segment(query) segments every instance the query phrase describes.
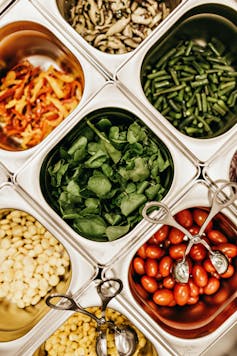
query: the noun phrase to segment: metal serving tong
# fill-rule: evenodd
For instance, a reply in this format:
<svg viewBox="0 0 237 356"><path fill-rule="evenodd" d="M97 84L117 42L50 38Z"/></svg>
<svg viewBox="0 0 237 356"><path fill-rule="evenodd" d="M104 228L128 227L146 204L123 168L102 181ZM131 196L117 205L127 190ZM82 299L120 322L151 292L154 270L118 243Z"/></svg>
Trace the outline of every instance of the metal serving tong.
<svg viewBox="0 0 237 356"><path fill-rule="evenodd" d="M209 252L209 257L218 274L222 274L225 273L228 267L228 258L220 251L213 251L207 242L201 238L208 224L216 214L233 203L237 198L237 183L231 182L226 182L219 188L215 192L213 196L211 209L203 225L202 225L198 234L193 236L189 231L177 222L171 214L170 210L164 203L158 202L148 202L143 209L142 214L145 219L154 224L160 224L160 223L172 226L182 231L189 240L189 242L186 248L183 258L174 265L173 269L173 273L176 280L181 283L187 283L189 279L189 265L186 258L194 244L202 243ZM148 210L155 207L160 208L162 215L160 218L153 218L148 215Z"/></svg>
<svg viewBox="0 0 237 356"><path fill-rule="evenodd" d="M101 299L102 304L101 311L102 309L102 314L101 318L96 317L94 314L89 312L85 309L77 302L71 296L64 294L52 294L46 298L46 304L50 307L54 309L61 310L70 310L84 314L90 317L97 322L97 329L98 335L96 341L96 352L98 356L107 356L107 342L106 331L108 326L115 334L115 343L119 356L128 356L132 355L135 351L137 344L138 340L136 331L128 325L124 325L123 327L118 327L111 321L106 320L106 308L111 299L118 295L121 291L123 287L122 281L119 279L109 279L103 281L99 283L97 287L97 291ZM57 298L62 298L59 304Z"/></svg>

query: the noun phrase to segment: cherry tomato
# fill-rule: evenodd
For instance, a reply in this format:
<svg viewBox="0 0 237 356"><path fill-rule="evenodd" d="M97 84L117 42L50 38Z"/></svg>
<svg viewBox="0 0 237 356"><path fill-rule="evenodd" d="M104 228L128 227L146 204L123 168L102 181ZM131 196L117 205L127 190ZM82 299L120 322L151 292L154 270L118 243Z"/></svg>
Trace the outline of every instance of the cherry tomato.
<svg viewBox="0 0 237 356"><path fill-rule="evenodd" d="M193 219L191 211L187 209L185 209L179 212L175 215L176 220L183 226L187 228L190 228L193 224Z"/></svg>
<svg viewBox="0 0 237 356"><path fill-rule="evenodd" d="M220 282L219 279L216 278L212 276L213 277L210 277L207 284L204 288L204 294L211 295L217 292L220 286Z"/></svg>
<svg viewBox="0 0 237 356"><path fill-rule="evenodd" d="M162 277L166 277L169 276L170 273L173 265L173 261L171 257L169 256L166 256L162 257L159 263L159 270Z"/></svg>
<svg viewBox="0 0 237 356"><path fill-rule="evenodd" d="M169 250L169 254L173 259L177 260L182 258L186 249L186 244L176 244L178 245L174 245L170 246Z"/></svg>
<svg viewBox="0 0 237 356"><path fill-rule="evenodd" d="M164 278L163 281L163 286L168 289L173 289L173 288L175 284L175 280L172 276L168 276Z"/></svg>
<svg viewBox="0 0 237 356"><path fill-rule="evenodd" d="M209 214L205 211L197 208L193 210L193 218L195 222L198 226L202 226L206 219ZM205 230L205 231L209 231L213 227L213 223L214 222L210 221L207 226Z"/></svg>
<svg viewBox="0 0 237 356"><path fill-rule="evenodd" d="M138 256L144 259L148 256L146 256L146 251L147 245L146 243L144 244L138 249L137 254Z"/></svg>
<svg viewBox="0 0 237 356"><path fill-rule="evenodd" d="M177 304L181 306L186 305L190 297L190 288L188 284L176 283L174 287L174 298Z"/></svg>
<svg viewBox="0 0 237 356"><path fill-rule="evenodd" d="M190 278L188 282L190 289L190 295L191 297L195 297L199 296L200 292L200 288L195 284L192 278Z"/></svg>
<svg viewBox="0 0 237 356"><path fill-rule="evenodd" d="M199 299L199 296L195 296L194 298L194 296L190 296L187 302L188 305L193 305L197 303Z"/></svg>
<svg viewBox="0 0 237 356"><path fill-rule="evenodd" d="M156 277L159 271L159 265L158 263L155 259L147 258L145 264L145 268L146 274L150 277Z"/></svg>
<svg viewBox="0 0 237 356"><path fill-rule="evenodd" d="M143 275L141 279L141 283L143 287L146 291L150 293L154 293L158 288L159 287L158 283L155 278L147 276L148 275Z"/></svg>
<svg viewBox="0 0 237 356"><path fill-rule="evenodd" d="M200 243L193 245L191 249L189 254L191 258L195 261L202 261L206 256L207 252L205 247Z"/></svg>
<svg viewBox="0 0 237 356"><path fill-rule="evenodd" d="M148 245L146 249L146 256L149 258L158 259L164 255L164 251L161 247L154 245Z"/></svg>
<svg viewBox="0 0 237 356"><path fill-rule="evenodd" d="M207 285L208 281L208 275L205 269L200 265L194 265L192 269L192 274L194 283L199 287L205 287Z"/></svg>
<svg viewBox="0 0 237 356"><path fill-rule="evenodd" d="M183 240L183 238L185 234L181 231L178 229L174 227L172 227L169 234L169 239L172 244L178 244L182 242Z"/></svg>
<svg viewBox="0 0 237 356"><path fill-rule="evenodd" d="M141 275L145 274L145 261L140 257L135 257L133 261L133 265L134 269L137 274Z"/></svg>
<svg viewBox="0 0 237 356"><path fill-rule="evenodd" d="M154 293L153 297L153 301L157 304L161 306L167 306L172 302L174 298L173 293L171 290L163 288L163 289L158 290Z"/></svg>
<svg viewBox="0 0 237 356"><path fill-rule="evenodd" d="M208 257L203 263L203 267L204 267L206 271L212 274L216 272L216 270L211 261Z"/></svg>
<svg viewBox="0 0 237 356"><path fill-rule="evenodd" d="M194 225L192 226L188 229L188 230L191 234L195 236L196 235L199 233L200 229L201 228L195 225Z"/></svg>
<svg viewBox="0 0 237 356"><path fill-rule="evenodd" d="M139 296L145 300L148 299L149 295L142 286L138 283L134 283L134 285L135 289Z"/></svg>
<svg viewBox="0 0 237 356"><path fill-rule="evenodd" d="M232 258L236 257L237 255L237 245L235 245L231 243L221 243L223 244L218 244L218 245L213 247L214 250L218 250L225 254L227 257Z"/></svg>
<svg viewBox="0 0 237 356"><path fill-rule="evenodd" d="M226 272L220 275L222 279L223 278L229 278L234 274L235 270L233 265L229 264L229 265Z"/></svg>
<svg viewBox="0 0 237 356"><path fill-rule="evenodd" d="M154 242L155 244L159 244L164 241L167 237L169 232L169 226L167 225L163 225L154 235Z"/></svg>
<svg viewBox="0 0 237 356"><path fill-rule="evenodd" d="M227 238L226 237L221 231L217 230L211 230L209 231L208 231L207 235L210 241L215 244L219 244L228 242Z"/></svg>

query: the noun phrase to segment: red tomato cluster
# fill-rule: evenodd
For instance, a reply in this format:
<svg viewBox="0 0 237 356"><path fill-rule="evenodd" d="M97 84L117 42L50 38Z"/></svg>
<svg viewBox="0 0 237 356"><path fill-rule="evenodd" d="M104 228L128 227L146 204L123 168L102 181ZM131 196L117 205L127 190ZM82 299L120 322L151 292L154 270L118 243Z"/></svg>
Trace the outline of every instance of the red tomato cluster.
<svg viewBox="0 0 237 356"><path fill-rule="evenodd" d="M229 242L227 238L213 219L208 225L203 236L213 250L218 250L224 253L230 262L227 271L223 274L219 275L216 271L209 258L207 249L201 244L196 244L192 246L188 258L190 274L188 283L181 283L176 281L173 275L172 271L174 263L182 258L186 249L188 241L184 237L184 233L177 229L168 225L164 225L144 244L138 250L132 261L134 273L133 277L137 291L143 298L155 303L160 306L180 306L189 305L197 303L201 295L213 295L219 290L222 278L229 278L234 274L235 270L232 261L237 255L237 245ZM190 231L192 235L196 235L208 216L208 212L199 208L193 208L189 209L184 209L175 215L175 220Z"/></svg>

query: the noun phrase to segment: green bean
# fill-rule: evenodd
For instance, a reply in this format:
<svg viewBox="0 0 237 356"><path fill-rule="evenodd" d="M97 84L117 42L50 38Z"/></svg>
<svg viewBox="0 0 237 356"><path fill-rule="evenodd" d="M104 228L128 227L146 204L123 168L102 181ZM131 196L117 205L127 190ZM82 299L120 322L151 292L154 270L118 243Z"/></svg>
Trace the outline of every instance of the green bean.
<svg viewBox="0 0 237 356"><path fill-rule="evenodd" d="M189 56L193 45L193 42L191 41L190 40L186 49L185 54L187 56Z"/></svg>
<svg viewBox="0 0 237 356"><path fill-rule="evenodd" d="M160 68L162 65L163 64L167 61L167 59L173 56L176 51L176 49L174 48L169 51L162 57L161 58L156 65L156 68Z"/></svg>
<svg viewBox="0 0 237 356"><path fill-rule="evenodd" d="M231 71L229 72L233 71L233 68L231 66L223 65L215 64L214 63L213 68L216 69L223 71L229 71L227 72Z"/></svg>
<svg viewBox="0 0 237 356"><path fill-rule="evenodd" d="M205 93L201 93L202 106L202 110L205 114L207 111L207 101L206 94Z"/></svg>
<svg viewBox="0 0 237 356"><path fill-rule="evenodd" d="M181 107L177 104L171 99L169 100L168 101L170 105L176 112L180 112L181 111Z"/></svg>
<svg viewBox="0 0 237 356"><path fill-rule="evenodd" d="M177 75L177 74L175 70L171 68L170 71L170 73L174 82L177 86L180 85Z"/></svg>
<svg viewBox="0 0 237 356"><path fill-rule="evenodd" d="M154 96L157 96L163 94L172 92L177 91L184 88L185 86L185 84L181 84L183 85L176 86L166 89L159 91L155 93L154 92Z"/></svg>
<svg viewBox="0 0 237 356"><path fill-rule="evenodd" d="M194 89L195 88L199 86L202 86L209 83L208 79L203 79L205 80L196 81L192 82L191 85Z"/></svg>
<svg viewBox="0 0 237 356"><path fill-rule="evenodd" d="M170 82L168 81L161 81L163 82L158 82L154 84L155 89L160 88L166 87L170 85Z"/></svg>
<svg viewBox="0 0 237 356"><path fill-rule="evenodd" d="M167 74L168 73L164 70L160 70L162 71L156 71L148 75L147 76L148 79L153 79L159 76Z"/></svg>
<svg viewBox="0 0 237 356"><path fill-rule="evenodd" d="M177 65L173 67L175 68L174 69L177 71L178 70L183 70L185 72L193 74L196 74L196 71L190 67L186 65Z"/></svg>
<svg viewBox="0 0 237 356"><path fill-rule="evenodd" d="M216 102L213 106L213 109L222 116L224 116L226 114L226 110L225 110L217 103Z"/></svg>
<svg viewBox="0 0 237 356"><path fill-rule="evenodd" d="M196 99L198 107L198 110L201 111L202 111L202 110L201 95L198 93L196 93Z"/></svg>
<svg viewBox="0 0 237 356"><path fill-rule="evenodd" d="M194 67L197 71L201 76L204 72L204 69L195 61L192 62L193 67Z"/></svg>
<svg viewBox="0 0 237 356"><path fill-rule="evenodd" d="M231 84L233 85L228 86L223 89L219 91L219 96L222 96L226 94L230 91L232 91L236 86L236 84Z"/></svg>
<svg viewBox="0 0 237 356"><path fill-rule="evenodd" d="M160 81L162 81L167 79L171 79L171 77L168 73L167 75L158 76L153 79L155 82Z"/></svg>
<svg viewBox="0 0 237 356"><path fill-rule="evenodd" d="M233 91L235 92L232 92L227 102L230 107L234 107L235 105L235 103L237 99L237 90Z"/></svg>
<svg viewBox="0 0 237 356"><path fill-rule="evenodd" d="M219 51L217 50L213 44L213 43L210 42L207 44L209 47L213 52L213 53L219 57L220 55Z"/></svg>

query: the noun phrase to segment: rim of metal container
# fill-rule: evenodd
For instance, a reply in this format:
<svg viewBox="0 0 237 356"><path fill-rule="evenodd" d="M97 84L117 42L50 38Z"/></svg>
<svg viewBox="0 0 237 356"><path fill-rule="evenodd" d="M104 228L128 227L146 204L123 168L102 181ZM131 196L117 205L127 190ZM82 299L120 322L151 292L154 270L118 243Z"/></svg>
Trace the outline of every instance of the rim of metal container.
<svg viewBox="0 0 237 356"><path fill-rule="evenodd" d="M107 83L88 105L81 110L80 115L75 115L73 120L70 121L64 131L59 134L54 136L51 142L45 143L40 152L37 152L14 176L16 183L30 195L32 199L38 199L36 204L40 204L40 208L46 211L50 210L51 218L59 226L79 245L84 249L102 266L108 264L112 257L120 250L122 245L128 246L129 241L131 243L143 233L147 226L147 222L141 221L130 233L119 239L109 243L105 242L95 242L81 237L65 222L62 219L46 202L41 192L39 184L39 173L41 165L47 153L51 151L54 146L63 139L70 130L81 120L88 114L97 109L108 107L108 102L110 103L109 107L124 109L134 114L146 125L151 128L153 132L167 147L171 154L175 166L173 182L167 195L163 200L175 200L187 190L189 185L199 176L199 167L194 164L191 159L182 152L172 143L170 143L169 138L160 133L139 110L125 97L113 83ZM183 179L183 167L185 167L185 176ZM177 163L182 161L182 167ZM113 252L109 251L113 245ZM33 173L34 177L29 178ZM30 184L34 181L34 185Z"/></svg>
<svg viewBox="0 0 237 356"><path fill-rule="evenodd" d="M177 356L170 347L171 346L165 344L162 339L158 342L150 333L147 329L145 323L140 321L126 306L120 304L120 299L118 295L117 297L113 298L107 307L120 313L126 317L131 323L139 329L148 340L152 343L156 350L159 356L166 356L170 355ZM45 323L41 325L38 331L39 335L35 335L32 340L30 340L14 355L18 356L22 356L32 354L59 328L74 312L69 312L63 313L59 311L54 311L58 314L54 313L56 318L54 325L49 328L47 324ZM96 279L87 286L83 292L74 294L74 298L85 308L94 307L101 307L101 302L96 290L96 286L100 280Z"/></svg>
<svg viewBox="0 0 237 356"><path fill-rule="evenodd" d="M143 61L147 53L157 41L166 36L169 30L175 26L176 21L183 17L187 12L200 6L200 5L225 6L237 12L237 4L235 0L212 0L208 1L202 0L187 0L174 12L170 16L164 24L159 29L159 31L155 30L147 40L135 51L131 57L121 64L115 74L115 79L120 86L126 91L132 100L138 103L138 105L143 106L157 122L157 116L159 119L159 124L163 126L168 131L174 135L186 149L192 152L198 159L201 165L205 163L223 144L227 143L232 135L237 132L237 124L221 135L210 139L199 139L190 137L181 133L160 113L148 101L143 91L140 80L140 72Z"/></svg>
<svg viewBox="0 0 237 356"><path fill-rule="evenodd" d="M206 179L212 182L216 181L219 179L224 179L229 180L230 178L230 165L234 155L237 150L237 139L236 132L231 138L228 143L224 144L206 163L203 168L203 174L205 178Z"/></svg>
<svg viewBox="0 0 237 356"><path fill-rule="evenodd" d="M237 311L236 311L215 330L211 332L211 334L193 339L185 339L171 334L164 330L139 304L132 295L129 285L128 274L130 263L138 248L150 238L162 225L157 224L149 232L149 234L145 235L133 245L133 247L124 254L121 259L115 260L111 265L104 269L103 274L103 278L120 278L124 285L124 289L118 297L122 305L134 310L140 318L139 320L146 320L147 326L154 336L157 334L163 338L175 351L177 355L200 355L204 352L218 339L225 333L236 323ZM173 214L185 208L196 206L208 206L208 187L210 187L214 192L217 188L205 180L196 180L190 189L177 203L169 206ZM224 215L232 221L237 223L236 207L225 208ZM205 191L206 198L200 194L200 189Z"/></svg>
<svg viewBox="0 0 237 356"><path fill-rule="evenodd" d="M107 74L110 79L114 78L114 73L117 68L125 61L130 58L141 45L151 36L153 32L160 28L167 20L172 14L188 0L181 0L180 4L176 6L172 12L157 26L148 37L144 39L140 45L134 50L130 52L121 55L117 54L110 54L102 52L91 45L79 34L74 30L71 26L62 16L59 10L55 0L48 0L47 7L43 5L41 0L32 0L33 4L40 9L45 16L49 19L57 26L62 27L62 25L67 29L67 33L71 38L74 41L90 56L92 61L103 71Z"/></svg>
<svg viewBox="0 0 237 356"><path fill-rule="evenodd" d="M19 21L30 21L40 25L51 32L53 36L57 38L61 43L75 58L80 64L83 71L85 83L82 99L74 110L63 120L61 124L54 129L42 142L35 146L24 151L19 151L17 152L0 149L0 159L10 171L14 172L17 169L36 151L40 150L43 143L44 142L50 141L55 132L59 131L63 131L68 121L70 121L73 114L81 110L91 99L96 91L102 87L106 81L106 77L101 74L96 67L92 66L84 56L79 52L78 48L76 48L62 36L62 33L57 31L52 24L47 21L37 9L33 6L29 0L17 0L0 18L0 27Z"/></svg>

